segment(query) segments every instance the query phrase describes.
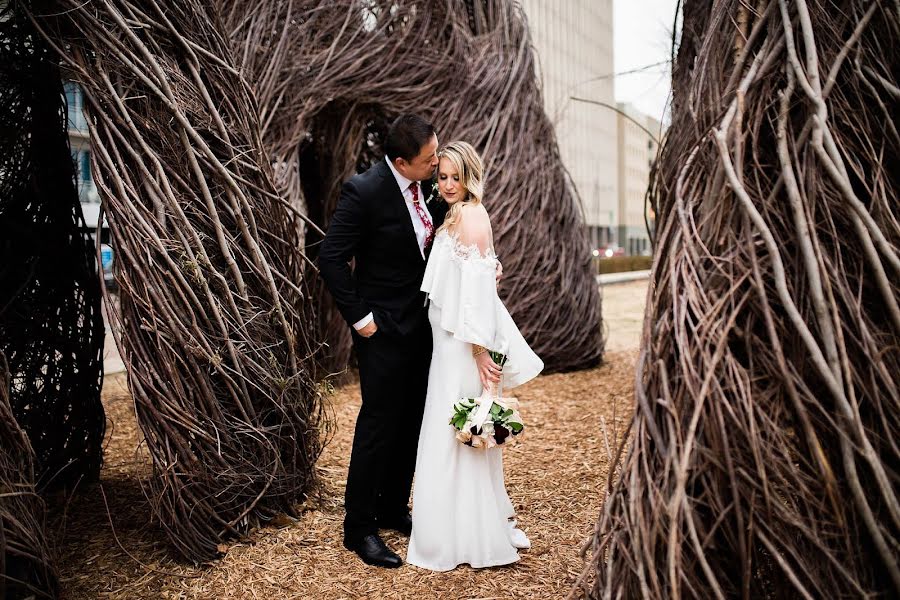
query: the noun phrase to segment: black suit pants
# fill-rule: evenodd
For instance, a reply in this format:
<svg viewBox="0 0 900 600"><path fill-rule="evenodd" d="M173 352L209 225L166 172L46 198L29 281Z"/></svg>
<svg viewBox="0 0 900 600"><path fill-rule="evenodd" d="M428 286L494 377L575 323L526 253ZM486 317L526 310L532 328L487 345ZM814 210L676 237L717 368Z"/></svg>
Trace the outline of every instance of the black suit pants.
<svg viewBox="0 0 900 600"><path fill-rule="evenodd" d="M392 335L379 331L367 339L353 333L358 357L362 404L357 420L351 454L345 498L346 515L344 523L345 540L353 544L366 535L377 532L379 524L407 513L415 465L419 433L423 414L432 349L431 331L427 319L422 319L421 324L408 335Z"/></svg>

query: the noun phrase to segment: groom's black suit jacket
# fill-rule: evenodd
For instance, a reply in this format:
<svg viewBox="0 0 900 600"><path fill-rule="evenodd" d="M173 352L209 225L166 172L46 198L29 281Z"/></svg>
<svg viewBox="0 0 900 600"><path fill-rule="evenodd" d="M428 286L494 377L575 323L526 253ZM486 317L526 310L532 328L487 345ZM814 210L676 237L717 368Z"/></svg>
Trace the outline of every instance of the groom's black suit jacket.
<svg viewBox="0 0 900 600"><path fill-rule="evenodd" d="M332 294L343 317L351 325L372 312L378 329L386 334L407 335L428 318L424 306L424 295L420 290L426 262L420 253L406 201L387 163L382 159L365 172L354 176L343 185L340 197L319 256L320 273ZM436 229L442 224L448 208L442 199L438 198L427 205ZM421 184L423 198L429 198L434 182L424 180ZM355 269L351 272L350 259L355 259Z"/></svg>

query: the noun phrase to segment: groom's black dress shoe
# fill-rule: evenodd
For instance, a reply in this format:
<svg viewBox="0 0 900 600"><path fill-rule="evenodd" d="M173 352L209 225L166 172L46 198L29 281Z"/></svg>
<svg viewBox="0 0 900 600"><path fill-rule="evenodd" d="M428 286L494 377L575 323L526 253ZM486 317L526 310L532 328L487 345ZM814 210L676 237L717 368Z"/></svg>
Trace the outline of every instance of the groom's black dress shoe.
<svg viewBox="0 0 900 600"><path fill-rule="evenodd" d="M386 519L378 519L378 525L380 529L387 529L394 530L407 537L411 536L412 524L411 516L408 512L397 517Z"/></svg>
<svg viewBox="0 0 900 600"><path fill-rule="evenodd" d="M396 568L402 566L402 561L399 556L390 550L384 543L378 535L374 534L364 536L361 540L354 544L345 542L345 547L353 551L368 565L377 566L387 568Z"/></svg>

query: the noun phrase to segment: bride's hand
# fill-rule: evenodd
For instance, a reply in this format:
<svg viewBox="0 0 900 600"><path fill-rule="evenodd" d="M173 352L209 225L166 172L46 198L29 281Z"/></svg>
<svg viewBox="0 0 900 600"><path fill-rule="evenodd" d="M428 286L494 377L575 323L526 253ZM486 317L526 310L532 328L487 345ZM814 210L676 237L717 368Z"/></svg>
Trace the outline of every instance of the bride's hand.
<svg viewBox="0 0 900 600"><path fill-rule="evenodd" d="M502 373L502 368L495 363L488 352L483 352L474 358L476 363L481 381L485 389L500 381L500 376Z"/></svg>

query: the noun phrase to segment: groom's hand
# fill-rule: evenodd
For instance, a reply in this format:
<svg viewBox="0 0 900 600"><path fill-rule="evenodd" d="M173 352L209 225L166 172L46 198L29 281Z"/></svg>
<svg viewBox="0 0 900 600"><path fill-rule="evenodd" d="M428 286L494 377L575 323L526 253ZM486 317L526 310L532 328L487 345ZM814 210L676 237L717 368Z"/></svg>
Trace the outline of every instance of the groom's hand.
<svg viewBox="0 0 900 600"><path fill-rule="evenodd" d="M366 325L362 328L358 330L358 334L365 338L368 338L375 334L377 330L377 326L373 320Z"/></svg>
<svg viewBox="0 0 900 600"><path fill-rule="evenodd" d="M502 265L498 259L496 269L496 281L499 282L501 278L503 273L503 269Z"/></svg>

